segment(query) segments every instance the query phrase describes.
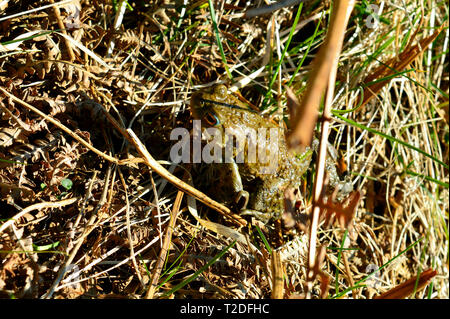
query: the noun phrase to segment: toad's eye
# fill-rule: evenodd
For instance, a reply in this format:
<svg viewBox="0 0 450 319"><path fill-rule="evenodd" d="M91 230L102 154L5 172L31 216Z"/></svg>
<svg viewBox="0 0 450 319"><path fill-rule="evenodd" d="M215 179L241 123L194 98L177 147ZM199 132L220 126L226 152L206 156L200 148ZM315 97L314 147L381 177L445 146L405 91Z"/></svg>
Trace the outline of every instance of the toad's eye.
<svg viewBox="0 0 450 319"><path fill-rule="evenodd" d="M211 126L216 126L220 124L220 121L216 115L210 112L206 114L204 118L206 123Z"/></svg>
<svg viewBox="0 0 450 319"><path fill-rule="evenodd" d="M222 100L224 100L227 96L227 87L225 85L221 84L222 85L217 85L214 89L214 93L217 99Z"/></svg>

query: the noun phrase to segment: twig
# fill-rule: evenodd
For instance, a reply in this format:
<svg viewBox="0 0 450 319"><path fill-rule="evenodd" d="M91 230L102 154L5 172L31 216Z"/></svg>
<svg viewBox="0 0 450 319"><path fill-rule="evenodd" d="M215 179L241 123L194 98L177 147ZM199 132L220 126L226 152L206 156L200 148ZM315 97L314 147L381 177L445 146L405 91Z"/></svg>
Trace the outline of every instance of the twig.
<svg viewBox="0 0 450 319"><path fill-rule="evenodd" d="M118 7L115 18L113 27L117 31L122 23L127 4L127 1L123 0L121 0ZM110 57L114 49L115 45L115 40L113 36L108 46L107 53L107 57Z"/></svg>
<svg viewBox="0 0 450 319"><path fill-rule="evenodd" d="M156 189L156 185L155 183L152 175L150 171L150 179L155 199L155 204L157 211L158 223L159 233L162 233L161 226L162 222L161 221L161 212L159 204L158 195L158 193ZM161 239L161 247L162 245L162 237L160 237Z"/></svg>
<svg viewBox="0 0 450 319"><path fill-rule="evenodd" d="M180 191L178 191L170 218L169 224L166 229L164 237L164 241L156 264L154 270L151 283L146 295L146 299L153 299L154 295L157 291L157 286L160 276L170 245L174 228L175 228L176 222L184 193Z"/></svg>
<svg viewBox="0 0 450 319"><path fill-rule="evenodd" d="M34 210L39 210L47 208L56 208L66 206L74 203L80 199L80 197L73 197L75 198L66 199L61 201L55 202L44 202L32 205L27 207L0 226L0 232L4 231L7 228L12 225L19 219L26 214Z"/></svg>
<svg viewBox="0 0 450 319"><path fill-rule="evenodd" d="M274 11L281 9L285 7L294 6L306 0L282 0L275 3L257 8L249 9L251 10L246 11L245 16L247 18L252 18L252 17L264 15L272 13Z"/></svg>
<svg viewBox="0 0 450 319"><path fill-rule="evenodd" d="M169 172L156 161L150 154L142 143L131 129L126 129L131 138L132 143L144 159L144 163L161 176L166 179L179 189L194 197L203 203L214 209L225 216L231 218L236 223L242 226L247 225L247 222L239 216L235 214L233 214L229 208L213 200L207 196L190 185L181 180Z"/></svg>
<svg viewBox="0 0 450 319"><path fill-rule="evenodd" d="M286 138L290 148L302 147L310 145L312 140L315 125L317 120L320 101L329 79L332 69L335 65L340 54L348 18L356 0L340 0L334 2L335 8L332 13L329 30L324 43L321 47L313 63L314 67L310 73L306 90L293 122L293 126L292 130ZM329 109L328 112L324 113L324 117L329 117Z"/></svg>
<svg viewBox="0 0 450 319"><path fill-rule="evenodd" d="M56 289L58 285L64 277L68 269L68 267L72 262L88 235L94 230L98 223L98 221L96 222L94 221L98 218L97 213L103 206L106 201L106 196L110 178L111 172L112 170L110 165L106 173L106 174L103 192L95 210L89 220L82 234L78 240L76 245L71 252L69 256L62 265L59 270L56 278L52 285L49 289L40 299L47 299L51 298Z"/></svg>
<svg viewBox="0 0 450 319"><path fill-rule="evenodd" d="M131 259L131 255L117 263L111 267L102 271L96 273L90 276L67 283L61 285L57 288L60 289L66 287L70 285L79 283L91 280L118 268L123 265L128 263ZM84 272L90 269L94 266L98 264L121 248L121 246L117 246L110 251L106 254L104 254L98 258L97 258L83 268L78 273ZM142 253L148 249L159 240L159 235L153 239L149 243L135 252L134 258Z"/></svg>
<svg viewBox="0 0 450 319"><path fill-rule="evenodd" d="M346 270L345 272L347 276L349 286L351 287L355 286L351 271L347 256L345 251L342 251L342 257L344 264L345 270ZM353 295L353 297L355 300L359 292L358 291L360 290L356 289L352 291Z"/></svg>
<svg viewBox="0 0 450 319"><path fill-rule="evenodd" d="M272 250L271 260L272 276L272 291L271 298L274 299L283 299L284 295L284 285L283 274L284 276L280 252L279 250Z"/></svg>
<svg viewBox="0 0 450 319"><path fill-rule="evenodd" d="M319 214L321 209L319 205L320 197L322 192L326 161L328 133L330 124L330 110L333 97L337 66L341 50L346 26L355 2L354 0L338 0L334 3L336 7L331 18L330 29L324 44L321 48L317 57L315 67L312 71L310 81L308 81L308 89L302 101L301 108L296 115L295 126L290 137L291 146L301 144L305 145L310 143L315 122L310 120L311 116L317 119L317 113L320 99L327 83L328 87L323 114L323 118L321 130L321 138L315 176L312 213L309 242L308 267L308 283L306 296L310 299L310 293L314 272L313 270L317 267L316 262L316 251L317 231L319 220ZM308 127L301 130L299 125L300 121ZM308 117L305 113L309 114L309 123L303 123ZM309 137L304 134L311 134ZM328 82L323 80L328 78ZM306 132L309 128L311 132Z"/></svg>
<svg viewBox="0 0 450 319"><path fill-rule="evenodd" d="M64 35L67 35L67 31L66 30L63 22L61 17L59 7L55 5L54 7L53 5L53 9L58 25L61 31ZM72 62L75 60L75 56L70 42L66 37L65 39L66 49L67 49L69 57L69 61ZM49 0L52 5L54 2L54 0Z"/></svg>
<svg viewBox="0 0 450 319"><path fill-rule="evenodd" d="M84 146L98 155L111 162L117 164L122 164L119 160L100 151L91 145L64 125L58 121L49 116L42 112L38 109L16 97L4 89L5 88L0 87L0 89L3 93L14 101L26 107L39 115L49 122L53 124L65 132L79 142Z"/></svg>
<svg viewBox="0 0 450 319"><path fill-rule="evenodd" d="M51 1L52 3L48 5L43 6L38 8L34 8L29 10L20 12L16 14L11 15L2 17L0 18L0 22L6 20L15 18L20 16L39 11L47 9L47 8L61 6L69 3L73 1L74 0L67 0L56 3L53 3L53 1Z"/></svg>
<svg viewBox="0 0 450 319"><path fill-rule="evenodd" d="M231 218L240 225L244 226L248 223L239 216L232 213L230 209L223 205L213 200L201 192L177 178L169 172L156 161L152 157L145 148L131 129L127 129L128 134L124 136L128 141L132 143L141 154L145 154L144 159L137 159L133 162L144 162L158 174L173 184L178 188L186 192L200 201L226 216ZM133 161L127 160L120 160L104 153L91 145L71 130L56 120L42 112L33 106L16 97L0 86L0 90L6 95L14 101L26 107L36 113L68 134L87 148L106 160L119 165L125 165L130 163Z"/></svg>
<svg viewBox="0 0 450 319"><path fill-rule="evenodd" d="M139 270L139 267L136 260L131 231L130 214L130 204L128 198L128 188L122 173L120 167L118 167L118 171L121 182L124 189L126 204L126 221L127 237L129 242L130 252L130 257L138 278L142 286L143 287L144 287L144 283L143 279Z"/></svg>

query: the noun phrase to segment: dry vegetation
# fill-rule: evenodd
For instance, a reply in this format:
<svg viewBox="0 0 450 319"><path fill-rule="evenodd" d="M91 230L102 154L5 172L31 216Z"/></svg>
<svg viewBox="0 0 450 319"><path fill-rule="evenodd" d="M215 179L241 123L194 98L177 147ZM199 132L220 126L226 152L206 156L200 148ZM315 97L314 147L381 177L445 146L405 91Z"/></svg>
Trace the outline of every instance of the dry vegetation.
<svg viewBox="0 0 450 319"><path fill-rule="evenodd" d="M241 87L239 93L272 120L282 124L282 114L287 115L286 88L290 87L301 100L313 59L328 32L331 1L307 1L302 9L296 32L290 37L299 6L280 10L273 14L249 18L243 17L249 2L215 0L213 19L208 1L128 1L121 21L114 21L121 9L120 0L64 0L58 10L48 5L54 1L4 1L0 1L0 282L1 298L147 298L270 298L275 264L284 269L284 298L301 298L307 290L307 234L302 227L280 228L279 223L262 224L255 220L241 228L199 201L194 200L143 164L125 129L130 128L157 161L183 181L188 182L191 168L169 163L170 131L176 127L192 128L188 104L191 93L218 80ZM448 3L441 1L384 1L377 29L365 22L375 22L365 2L357 1L348 25L338 67L329 140L337 150L336 164L362 197L349 229L344 229L337 224L319 226L318 244L326 248L321 270L329 278L327 298L372 298L432 268L438 273L426 288L411 294L409 298L449 298L449 240L448 223L449 196L448 55ZM304 214L309 213L315 163L311 163L297 208ZM400 67L401 53L434 34L430 46L418 46L418 55ZM310 297L317 298L325 292L315 280ZM376 73L391 60L391 73ZM363 94L372 97L358 108ZM383 265L383 269L365 281L367 276ZM238 233L244 240L232 244ZM258 7L265 1L253 1ZM212 225L224 226L214 231Z"/></svg>

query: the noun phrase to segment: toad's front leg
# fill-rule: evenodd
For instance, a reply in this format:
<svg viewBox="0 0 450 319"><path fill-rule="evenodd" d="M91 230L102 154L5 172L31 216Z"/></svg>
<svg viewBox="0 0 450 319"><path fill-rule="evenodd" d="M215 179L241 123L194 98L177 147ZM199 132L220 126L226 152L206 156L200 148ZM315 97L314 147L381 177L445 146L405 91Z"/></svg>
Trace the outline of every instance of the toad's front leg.
<svg viewBox="0 0 450 319"><path fill-rule="evenodd" d="M255 202L258 202L255 209L247 208L249 201L250 197L249 193L245 190L243 188L242 178L240 174L238 166L234 160L230 163L223 164L223 168L221 172L223 180L227 180L228 187L231 187L232 192L234 195L233 207L242 215L248 215L253 216L262 222L267 223L270 219L272 215L266 213L257 209L262 209L264 205L264 196L267 194L264 194L259 191L256 192L256 201L254 198L250 207L254 207Z"/></svg>
<svg viewBox="0 0 450 319"><path fill-rule="evenodd" d="M285 181L275 179L268 181L255 181L257 186L250 196L248 206L250 207L241 210L241 215L250 215L255 217L262 222L267 223L273 218L278 219L285 210L284 195L284 191L287 185Z"/></svg>
<svg viewBox="0 0 450 319"><path fill-rule="evenodd" d="M243 185L241 176L239 172L238 166L235 161L230 162L232 163L227 163L228 167L228 172L230 173L231 185L234 195L235 193L234 203L237 210L241 210L246 209L249 199L249 193L243 189Z"/></svg>

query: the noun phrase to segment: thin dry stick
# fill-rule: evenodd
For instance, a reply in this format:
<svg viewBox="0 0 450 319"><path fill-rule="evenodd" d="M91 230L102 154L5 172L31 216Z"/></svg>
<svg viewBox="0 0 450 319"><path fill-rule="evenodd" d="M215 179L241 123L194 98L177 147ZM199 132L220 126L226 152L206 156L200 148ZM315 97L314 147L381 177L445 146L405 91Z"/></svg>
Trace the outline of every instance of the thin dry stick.
<svg viewBox="0 0 450 319"><path fill-rule="evenodd" d="M39 11L44 10L51 7L60 6L67 4L73 1L74 0L66 0L56 3L52 3L48 5L43 6L38 8L34 8L26 11L22 11L18 13L7 16L3 16L0 18L0 22L6 20L15 18L20 16Z"/></svg>
<svg viewBox="0 0 450 319"><path fill-rule="evenodd" d="M130 214L129 210L130 206L130 204L128 198L128 188L122 173L120 169L120 167L118 167L118 173L124 189L126 204L126 221L127 237L129 242L130 252L130 257L131 259L137 275L142 287L144 287L144 282L140 272L139 267L136 260L131 231Z"/></svg>
<svg viewBox="0 0 450 319"><path fill-rule="evenodd" d="M0 233L12 225L19 219L26 214L34 210L39 210L49 208L56 208L65 206L70 205L74 203L80 199L80 197L73 197L75 198L66 199L61 201L55 202L44 202L32 205L27 207L7 221L0 227Z"/></svg>
<svg viewBox="0 0 450 319"><path fill-rule="evenodd" d="M123 259L107 269L103 270L104 271L97 272L87 277L62 284L57 289L61 289L71 285L91 280L94 278L96 278L108 273L115 269L119 268L119 267L128 263L131 259L131 257L126 257L128 258ZM88 270L116 252L121 247L117 246L111 250L107 253L97 258L78 272L73 274L72 275L81 273ZM138 256L147 250L159 240L158 236L153 238L149 243L135 252L135 257Z"/></svg>
<svg viewBox="0 0 450 319"><path fill-rule="evenodd" d="M106 201L106 197L112 169L110 165L106 173L105 181L105 185L100 199L97 205L96 209L93 213L86 226L83 233L77 241L76 245L71 252L69 256L65 261L61 267L55 280L52 285L49 289L40 299L47 299L51 298L57 287L66 274L68 267L72 262L84 242L85 238L94 230L100 220L98 220L96 224L95 220L97 219L97 212L102 209Z"/></svg>
<svg viewBox="0 0 450 319"><path fill-rule="evenodd" d="M306 106L310 111L314 108L316 114L320 98L322 94L322 85L317 85L318 81L323 81L325 86L324 78L328 78L328 88L326 96L321 132L321 138L314 185L314 191L310 235L309 239L308 272L307 298L310 298L310 292L312 287L314 270L316 266L316 251L317 231L319 219L320 208L319 203L323 185L325 166L327 151L327 143L331 112L330 114L331 104L333 99L337 65L342 46L346 26L355 2L354 0L337 0L335 4L330 24L330 31L324 45L319 52L317 68L322 69L319 71L313 71L311 82L316 84L308 83L308 87L318 91L309 94L316 97L306 103L312 103ZM294 133L293 138L294 142L298 136ZM322 58L325 66L322 66ZM327 70L326 74L322 73ZM317 77L322 76L322 78Z"/></svg>
<svg viewBox="0 0 450 319"><path fill-rule="evenodd" d="M184 193L182 191L178 191L170 218L169 224L166 229L164 237L164 242L161 249L154 271L150 285L146 295L146 299L153 299L154 295L157 291L159 279L169 248L171 241L174 228L175 228L176 222Z"/></svg>
<svg viewBox="0 0 450 319"><path fill-rule="evenodd" d="M77 216L74 223L73 224L72 229L69 233L69 236L70 240L68 245L67 246L67 250L68 252L72 246L73 248L73 239L75 236L75 230L77 229L80 222L84 214L89 201L93 198L92 191L98 172L94 171L93 175L89 183L89 185L83 200L81 202L80 208Z"/></svg>
<svg viewBox="0 0 450 319"><path fill-rule="evenodd" d="M156 189L156 185L153 178L151 171L150 173L150 179L154 195L155 199L155 205L157 210L158 224L159 233L162 233L161 226L162 223L161 218L161 212L159 204L158 195L158 193ZM160 240L161 247L163 243L162 240L162 239L160 236L161 242Z"/></svg>
<svg viewBox="0 0 450 319"><path fill-rule="evenodd" d="M26 255L31 264L32 267L34 271L32 278L32 286L31 288L32 298L37 298L38 296L39 279L40 279L39 273L40 269L41 269L37 263L37 257L35 254L31 255L33 252L26 251L28 250L25 246L25 241L21 239L24 233L25 232L18 232L18 230L13 223L11 227L11 228L15 236L18 243L22 250Z"/></svg>
<svg viewBox="0 0 450 319"><path fill-rule="evenodd" d="M61 17L59 7L57 6L53 6L53 10L59 27L61 29L61 33L67 35L67 33L63 22ZM75 60L75 56L70 42L66 37L65 39L66 49L67 49L69 57L69 61L72 62ZM49 0L49 1L52 5L54 2L54 0Z"/></svg>
<svg viewBox="0 0 450 319"><path fill-rule="evenodd" d="M287 139L289 147L294 148L301 146L307 146L311 144L315 125L318 115L318 107L329 78L331 70L341 51L343 39L348 19L347 8L353 9L355 0L340 0L334 2L334 11L333 9L328 33L325 40L313 62L313 68L310 74L306 90L294 119L292 131L288 134Z"/></svg>
<svg viewBox="0 0 450 319"><path fill-rule="evenodd" d="M213 200L200 191L185 183L169 172L157 162L153 158L146 150L145 152L149 157L144 160L148 166L161 176L178 188L184 191L215 210L224 215L233 218L240 225L247 225L246 221L237 215L233 214L229 208ZM58 127L79 142L84 146L106 160L119 165L125 165L134 161L126 160L119 160L116 158L102 152L91 145L71 130L56 120L42 112L33 106L16 97L0 86L0 91L10 98L14 101L26 107L39 115L49 122ZM123 136L136 147L138 151L139 151L145 148L136 136L130 129L126 131L130 133ZM139 162L144 161L141 159L137 159L133 162Z"/></svg>
<svg viewBox="0 0 450 319"><path fill-rule="evenodd" d="M283 269L280 252L279 250L272 250L271 260L272 276L272 290L271 299L283 299L284 295L284 280L283 278L284 274Z"/></svg>
<svg viewBox="0 0 450 319"><path fill-rule="evenodd" d="M229 208L213 200L207 196L190 185L181 180L177 177L170 173L155 160L150 154L142 143L131 129L126 129L132 140L133 144L137 150L144 159L146 165L147 165L154 171L166 179L179 189L194 197L198 200L212 208L227 217L232 218L232 220L242 226L246 226L247 222L239 216L235 214L233 214Z"/></svg>
<svg viewBox="0 0 450 319"><path fill-rule="evenodd" d="M134 78L138 60L139 54L140 56L141 41L143 41L143 37L144 25L145 25L144 21L141 21L139 27L139 33L138 37L139 41L138 43L134 54L136 58L134 59L131 73L131 77Z"/></svg>
<svg viewBox="0 0 450 319"><path fill-rule="evenodd" d="M348 261L346 252L344 251L342 251L342 257L344 264L345 270L346 270L345 272L347 276L349 286L351 287L355 286L351 271L350 266ZM357 299L356 298L359 292L359 289L356 289L352 291L353 295L353 298Z"/></svg>
<svg viewBox="0 0 450 319"><path fill-rule="evenodd" d="M127 1L123 0L119 2L119 9L116 14L113 27L117 31L122 23L124 15L127 5ZM110 42L107 51L107 57L111 56L115 46L115 38L113 37Z"/></svg>
<svg viewBox="0 0 450 319"><path fill-rule="evenodd" d="M107 160L116 164L120 164L124 163L115 158L100 151L91 145L64 125L58 121L49 116L42 112L38 109L16 97L4 89L5 88L0 87L0 89L3 93L14 101L18 103L36 113L65 132L79 142L84 146L98 155L102 157Z"/></svg>

